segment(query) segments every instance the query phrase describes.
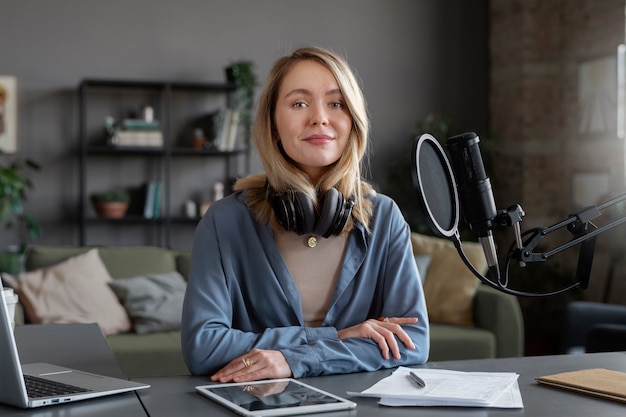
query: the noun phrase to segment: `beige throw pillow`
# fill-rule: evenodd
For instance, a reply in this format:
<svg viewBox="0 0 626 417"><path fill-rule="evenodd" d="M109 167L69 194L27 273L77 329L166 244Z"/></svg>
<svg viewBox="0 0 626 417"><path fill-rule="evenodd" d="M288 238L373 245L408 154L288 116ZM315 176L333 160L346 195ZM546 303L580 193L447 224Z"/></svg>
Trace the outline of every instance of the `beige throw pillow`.
<svg viewBox="0 0 626 417"><path fill-rule="evenodd" d="M71 258L51 266L13 276L5 276L5 281L18 292L19 299L24 308L26 316L31 323L98 323L102 331L106 335L130 331L131 323L125 310L108 284L112 280L96 249L92 249L85 253Z"/></svg>
<svg viewBox="0 0 626 417"><path fill-rule="evenodd" d="M413 233L411 237L414 255L431 255L431 260L426 277L422 278L429 318L432 323L440 323L473 326L473 298L480 282L464 264L452 242L450 240ZM479 272L485 273L487 269L487 264L481 245L476 242L463 242L462 247L468 259Z"/></svg>

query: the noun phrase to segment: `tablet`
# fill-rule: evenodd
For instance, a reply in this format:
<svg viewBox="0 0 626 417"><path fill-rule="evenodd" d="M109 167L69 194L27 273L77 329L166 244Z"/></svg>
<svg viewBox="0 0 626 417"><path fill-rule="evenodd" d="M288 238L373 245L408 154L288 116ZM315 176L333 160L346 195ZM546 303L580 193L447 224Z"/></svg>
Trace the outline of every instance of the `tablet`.
<svg viewBox="0 0 626 417"><path fill-rule="evenodd" d="M292 378L257 381L243 383L231 383L204 385L195 387L197 392L229 408L242 416L259 417L283 416L341 410L347 410L356 408L356 403L319 389Z"/></svg>

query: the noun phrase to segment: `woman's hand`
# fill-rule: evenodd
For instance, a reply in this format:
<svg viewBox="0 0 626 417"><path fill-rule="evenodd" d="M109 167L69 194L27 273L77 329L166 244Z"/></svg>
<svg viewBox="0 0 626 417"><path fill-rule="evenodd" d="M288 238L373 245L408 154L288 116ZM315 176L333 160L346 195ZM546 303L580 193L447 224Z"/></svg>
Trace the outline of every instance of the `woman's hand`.
<svg viewBox="0 0 626 417"><path fill-rule="evenodd" d="M395 359L400 359L400 352L396 337L410 349L415 349L415 346L407 333L401 327L402 324L415 324L419 320L416 318L389 317L382 320L370 319L357 325L337 331L339 339L354 338L368 338L373 340L379 347L382 353L384 359L389 359L389 354L390 350Z"/></svg>
<svg viewBox="0 0 626 417"><path fill-rule="evenodd" d="M284 356L280 351L274 350L268 350L254 349L248 353L234 359L223 368L210 377L213 382L244 382L265 379L271 379L291 377L292 373L291 369Z"/></svg>

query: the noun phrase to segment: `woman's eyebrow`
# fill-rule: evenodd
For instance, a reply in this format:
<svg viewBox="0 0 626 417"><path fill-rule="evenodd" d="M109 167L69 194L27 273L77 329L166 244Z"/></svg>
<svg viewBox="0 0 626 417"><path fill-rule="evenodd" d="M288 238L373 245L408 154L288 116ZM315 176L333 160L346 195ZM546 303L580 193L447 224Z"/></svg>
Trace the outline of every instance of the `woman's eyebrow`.
<svg viewBox="0 0 626 417"><path fill-rule="evenodd" d="M293 95L301 94L310 95L311 91L305 88L299 88L292 90L285 94L284 97L289 97ZM343 95L340 89L336 88L337 89L332 89L326 92L325 94L326 96L339 95Z"/></svg>
<svg viewBox="0 0 626 417"><path fill-rule="evenodd" d="M289 97L293 95L301 94L310 95L311 93L308 89L302 88L298 88L293 90L292 90L285 94L284 97Z"/></svg>

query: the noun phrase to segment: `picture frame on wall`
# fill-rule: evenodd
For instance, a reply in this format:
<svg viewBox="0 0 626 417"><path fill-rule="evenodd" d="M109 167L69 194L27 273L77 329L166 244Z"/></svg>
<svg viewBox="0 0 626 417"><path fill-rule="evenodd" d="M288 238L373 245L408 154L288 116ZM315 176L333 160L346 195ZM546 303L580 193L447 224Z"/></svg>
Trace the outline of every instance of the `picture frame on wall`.
<svg viewBox="0 0 626 417"><path fill-rule="evenodd" d="M14 76L0 75L0 151L4 153L16 153L18 149L18 86L17 77Z"/></svg>
<svg viewBox="0 0 626 417"><path fill-rule="evenodd" d="M619 100L618 81L618 58L617 54L613 54L583 61L578 64L578 133L586 137L593 138L614 138L618 136L618 104Z"/></svg>

